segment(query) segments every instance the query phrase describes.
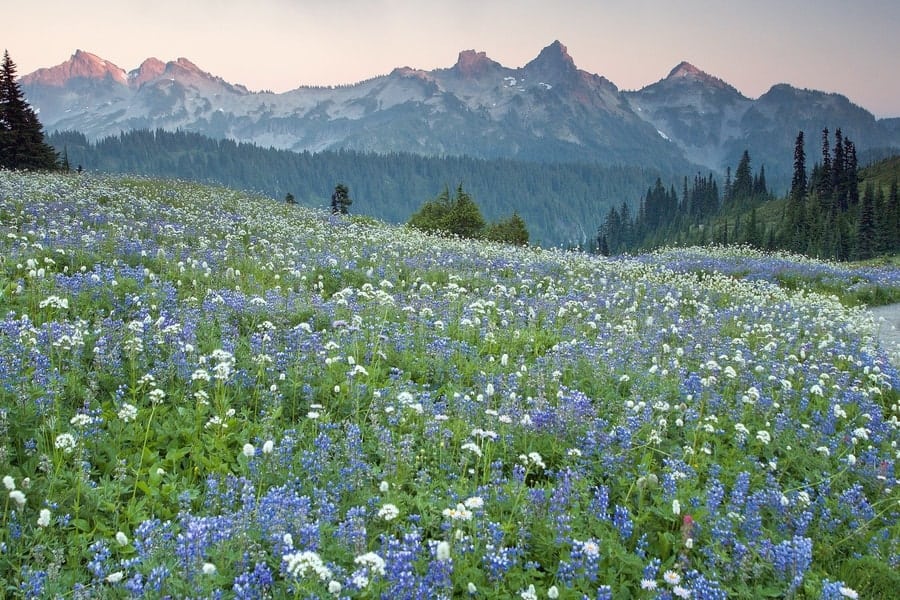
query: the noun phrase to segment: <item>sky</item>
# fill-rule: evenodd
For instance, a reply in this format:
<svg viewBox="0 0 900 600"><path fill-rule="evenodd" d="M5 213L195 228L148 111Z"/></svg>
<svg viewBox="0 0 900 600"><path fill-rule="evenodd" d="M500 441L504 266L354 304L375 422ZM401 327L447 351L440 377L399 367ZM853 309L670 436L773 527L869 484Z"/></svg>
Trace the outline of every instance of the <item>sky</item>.
<svg viewBox="0 0 900 600"><path fill-rule="evenodd" d="M352 84L406 66L428 70L452 66L463 49L483 51L492 59L510 68L522 67L555 39L563 43L579 68L606 77L623 90L637 89L660 80L683 59L732 85L754 99L779 83L843 94L878 117L900 117L900 0L277 0L20 0L5 8L0 49L8 50L21 75L65 62L78 48L97 55L130 72L149 56L167 61L185 57L212 74L255 90L287 91L303 85Z"/></svg>

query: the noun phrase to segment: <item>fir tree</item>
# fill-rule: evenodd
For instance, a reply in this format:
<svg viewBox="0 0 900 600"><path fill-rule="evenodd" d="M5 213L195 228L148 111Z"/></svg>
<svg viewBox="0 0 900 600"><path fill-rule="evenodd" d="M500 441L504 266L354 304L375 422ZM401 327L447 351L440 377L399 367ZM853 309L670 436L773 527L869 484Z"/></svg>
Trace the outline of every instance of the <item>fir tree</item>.
<svg viewBox="0 0 900 600"><path fill-rule="evenodd" d="M807 185L806 162L804 144L804 134L801 130L796 137L794 155L794 169L790 194L788 199L785 232L783 237L785 245L793 251L798 252L803 250L807 244L806 200L807 194Z"/></svg>
<svg viewBox="0 0 900 600"><path fill-rule="evenodd" d="M829 145L829 131L826 127L822 133L822 163L817 176L817 192L821 201L830 200L833 191L832 174L832 166L831 155Z"/></svg>
<svg viewBox="0 0 900 600"><path fill-rule="evenodd" d="M738 203L750 199L753 194L753 182L749 152L745 149L737 167L732 185L732 197L734 202Z"/></svg>
<svg viewBox="0 0 900 600"><path fill-rule="evenodd" d="M889 228L891 242L887 250L891 252L896 252L900 251L900 195L898 195L898 182L895 178L891 185L887 200Z"/></svg>
<svg viewBox="0 0 900 600"><path fill-rule="evenodd" d="M877 243L876 236L875 209L875 196L874 185L869 183L866 187L862 202L857 228L857 235L856 254L857 258L863 260L871 258L874 256Z"/></svg>
<svg viewBox="0 0 900 600"><path fill-rule="evenodd" d="M805 200L807 193L807 185L806 162L804 144L804 132L800 131L795 141L794 162L793 176L790 194L790 198L793 202L797 202Z"/></svg>
<svg viewBox="0 0 900 600"><path fill-rule="evenodd" d="M45 143L42 128L35 112L26 101L16 78L16 66L10 57L8 51L5 51L0 72L0 168L41 170L57 168L58 157L54 149Z"/></svg>
<svg viewBox="0 0 900 600"><path fill-rule="evenodd" d="M348 214L348 207L352 204L352 200L349 195L349 190L347 186L339 182L335 187L331 200L331 209L333 214Z"/></svg>

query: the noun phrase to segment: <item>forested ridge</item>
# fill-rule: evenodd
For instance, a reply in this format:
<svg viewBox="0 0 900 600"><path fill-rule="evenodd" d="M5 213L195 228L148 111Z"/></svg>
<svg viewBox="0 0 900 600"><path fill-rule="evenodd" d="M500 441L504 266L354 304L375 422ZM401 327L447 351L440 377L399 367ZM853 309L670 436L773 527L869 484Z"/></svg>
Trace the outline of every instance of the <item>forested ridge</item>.
<svg viewBox="0 0 900 600"><path fill-rule="evenodd" d="M78 132L55 132L47 140L76 167L99 172L141 174L211 182L259 192L280 200L291 193L300 205L325 208L336 181L345 183L353 193L353 213L373 216L394 223L404 223L423 203L438 196L445 187L465 186L488 220L495 221L516 213L527 223L532 245L582 245L592 239L601 219L611 206L620 204L623 198L635 199L659 177L671 178L652 169L564 163L556 164L531 163L505 159L488 160L465 157L431 157L402 153L382 155L349 151L297 152L262 148L253 144L212 139L195 133L137 130L92 142Z"/></svg>
<svg viewBox="0 0 900 600"><path fill-rule="evenodd" d="M691 184L686 177L680 191L657 182L645 192L634 211L627 202L609 208L598 231L593 249L602 254L637 253L662 246L720 244L743 244L769 250L781 249L810 256L840 260L864 260L900 252L900 199L897 194L900 165L896 156L860 167L855 144L837 128L833 135L825 128L821 133L821 158L808 169L806 143L803 130L796 137L791 190L779 199L767 186L764 166L753 174L749 152L745 151L732 178L730 168L721 187L713 174L696 174Z"/></svg>

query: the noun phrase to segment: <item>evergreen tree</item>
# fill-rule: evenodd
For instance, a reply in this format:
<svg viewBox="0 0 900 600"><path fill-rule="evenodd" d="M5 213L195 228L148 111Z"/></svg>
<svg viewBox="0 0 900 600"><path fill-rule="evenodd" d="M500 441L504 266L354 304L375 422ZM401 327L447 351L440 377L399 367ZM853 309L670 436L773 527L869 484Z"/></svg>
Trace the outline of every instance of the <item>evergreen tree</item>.
<svg viewBox="0 0 900 600"><path fill-rule="evenodd" d="M352 200L349 195L349 190L347 186L339 182L335 187L331 200L331 209L333 214L348 214L348 207L352 204Z"/></svg>
<svg viewBox="0 0 900 600"><path fill-rule="evenodd" d="M875 196L874 185L869 183L866 187L862 202L857 228L857 233L856 254L857 258L863 260L871 258L874 256L877 243L876 236L875 211Z"/></svg>
<svg viewBox="0 0 900 600"><path fill-rule="evenodd" d="M463 190L462 185L458 185L455 199L450 199L449 190L446 186L444 190L435 200L425 202L415 214L408 221L409 226L428 232L440 232L456 235L460 237L474 239L482 237L485 233L485 222L479 208L470 195ZM499 236L500 230L493 232Z"/></svg>
<svg viewBox="0 0 900 600"><path fill-rule="evenodd" d="M451 225L450 231L464 238L478 238L482 233L485 226L485 221L477 205L468 193L465 192L460 184L457 189L456 196L451 208L449 216Z"/></svg>
<svg viewBox="0 0 900 600"><path fill-rule="evenodd" d="M603 256L610 256L610 251L606 235L602 233L598 233L598 237L597 241L598 247L598 253Z"/></svg>
<svg viewBox="0 0 900 600"><path fill-rule="evenodd" d="M842 130L839 127L835 132L834 154L832 162L831 175L831 188L836 196L837 203L840 211L843 212L847 210L849 206L846 194L846 184L844 147Z"/></svg>
<svg viewBox="0 0 900 600"><path fill-rule="evenodd" d="M528 244L529 238L529 234L524 220L515 211L510 218L492 224L486 229L485 238L489 240L516 245L524 246Z"/></svg>
<svg viewBox="0 0 900 600"><path fill-rule="evenodd" d="M35 112L26 101L16 78L16 66L10 57L8 51L5 51L0 72L0 168L41 170L57 168L58 157L54 149L45 143L42 128Z"/></svg>
<svg viewBox="0 0 900 600"><path fill-rule="evenodd" d="M739 203L750 199L753 194L753 182L749 152L745 149L737 167L732 187L732 198L735 203Z"/></svg>
<svg viewBox="0 0 900 600"><path fill-rule="evenodd" d="M844 140L844 151L843 153L845 162L844 175L848 206L856 206L859 202L859 185L858 162L855 145L850 139L845 137Z"/></svg>
<svg viewBox="0 0 900 600"><path fill-rule="evenodd" d="M765 173L765 166L761 165L759 173L754 177L753 190L753 197L754 201L759 201L767 199L769 195Z"/></svg>
<svg viewBox="0 0 900 600"><path fill-rule="evenodd" d="M733 197L733 192L732 185L733 187L731 172L731 167L727 166L726 170L726 174L724 183L723 198L723 204L727 206L731 205Z"/></svg>
<svg viewBox="0 0 900 600"><path fill-rule="evenodd" d="M892 235L893 232L890 211L890 205L882 187L878 186L875 193L875 212L874 216L876 232L876 243L875 254L881 254L889 253L893 244Z"/></svg>
<svg viewBox="0 0 900 600"><path fill-rule="evenodd" d="M790 250L797 252L802 251L807 244L806 200L807 194L807 185L806 162L804 143L804 133L802 129L798 134L795 142L793 178L785 216L786 220L783 242Z"/></svg>
<svg viewBox="0 0 900 600"><path fill-rule="evenodd" d="M790 193L790 199L795 202L805 200L807 193L807 185L806 162L804 144L804 133L800 130L795 142L793 175Z"/></svg>
<svg viewBox="0 0 900 600"><path fill-rule="evenodd" d="M900 251L900 196L898 196L898 182L895 178L891 185L887 200L889 228L891 242L888 248L888 252L896 252Z"/></svg>
<svg viewBox="0 0 900 600"><path fill-rule="evenodd" d="M829 130L824 128L822 134L822 163L817 175L817 192L821 200L825 200L830 199L833 191L831 155L829 145Z"/></svg>

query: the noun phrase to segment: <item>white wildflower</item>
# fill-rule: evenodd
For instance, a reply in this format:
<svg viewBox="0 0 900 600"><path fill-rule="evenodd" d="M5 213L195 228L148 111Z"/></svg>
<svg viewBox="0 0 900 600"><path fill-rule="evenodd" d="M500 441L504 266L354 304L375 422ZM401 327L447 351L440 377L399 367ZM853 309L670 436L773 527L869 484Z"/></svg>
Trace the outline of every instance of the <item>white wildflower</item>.
<svg viewBox="0 0 900 600"><path fill-rule="evenodd" d="M46 528L50 525L51 513L49 509L45 508L40 510L39 517L37 521L37 525L42 528Z"/></svg>
<svg viewBox="0 0 900 600"><path fill-rule="evenodd" d="M439 561L444 561L449 560L450 556L450 544L443 540L437 543L436 550L436 559Z"/></svg>
<svg viewBox="0 0 900 600"><path fill-rule="evenodd" d="M390 521L394 519L399 515L399 511L398 507L393 504L387 503L382 506L377 513L378 517L386 521Z"/></svg>
<svg viewBox="0 0 900 600"><path fill-rule="evenodd" d="M537 600L537 595L534 584L530 584L528 588L520 592L520 597L524 600Z"/></svg>
<svg viewBox="0 0 900 600"><path fill-rule="evenodd" d="M135 421L138 413L138 409L134 406L128 403L124 403L120 408L117 415L122 421L127 423Z"/></svg>
<svg viewBox="0 0 900 600"><path fill-rule="evenodd" d="M373 552L368 552L355 558L353 563L367 568L369 572L379 575L384 575L386 564L383 558Z"/></svg>
<svg viewBox="0 0 900 600"><path fill-rule="evenodd" d="M74 451L76 444L75 437L68 433L58 434L55 440L55 448L62 451L66 454L70 454Z"/></svg>
<svg viewBox="0 0 900 600"><path fill-rule="evenodd" d="M111 583L117 583L123 580L124 576L124 571L116 571L109 574L105 579L106 582Z"/></svg>
<svg viewBox="0 0 900 600"><path fill-rule="evenodd" d="M13 490L9 492L9 499L13 500L18 508L22 508L26 503L26 498L24 494L21 490Z"/></svg>
<svg viewBox="0 0 900 600"><path fill-rule="evenodd" d="M678 585L681 581L681 576L676 571L668 570L663 574L663 578L665 582L671 585Z"/></svg>

